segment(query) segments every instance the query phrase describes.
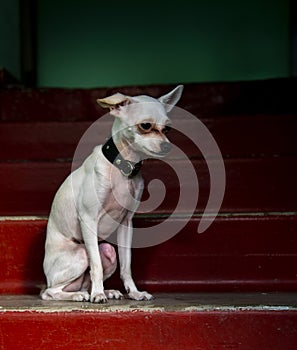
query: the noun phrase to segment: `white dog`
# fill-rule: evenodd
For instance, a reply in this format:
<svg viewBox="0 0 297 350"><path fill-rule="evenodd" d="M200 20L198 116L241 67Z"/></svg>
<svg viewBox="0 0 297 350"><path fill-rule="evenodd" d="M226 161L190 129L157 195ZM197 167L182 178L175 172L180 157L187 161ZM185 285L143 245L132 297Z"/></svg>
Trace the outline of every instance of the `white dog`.
<svg viewBox="0 0 297 350"><path fill-rule="evenodd" d="M47 288L40 293L43 300L62 300L87 301L103 303L112 298L119 299L124 296L117 290L104 290L103 282L113 274L117 266L115 250L111 244L103 242L116 230L120 268L120 275L129 298L137 300L149 300L153 298L150 293L138 291L132 277L131 268L132 218L141 197L144 182L139 172L143 158L161 158L166 156L172 147L166 136L171 125L167 114L181 97L183 86L179 85L169 93L157 99L145 95L130 97L118 93L97 101L103 108L109 108L111 113L115 118L112 130L112 137L103 145L97 146L81 166L68 177L57 192L53 202L48 222L45 248L44 269L47 280Z"/></svg>

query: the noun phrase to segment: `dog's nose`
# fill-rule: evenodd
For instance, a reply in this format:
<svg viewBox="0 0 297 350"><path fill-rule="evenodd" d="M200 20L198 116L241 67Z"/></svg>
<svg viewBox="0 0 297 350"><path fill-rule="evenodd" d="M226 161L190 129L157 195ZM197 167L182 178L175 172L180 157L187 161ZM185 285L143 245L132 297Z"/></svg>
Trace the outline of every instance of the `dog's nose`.
<svg viewBox="0 0 297 350"><path fill-rule="evenodd" d="M161 152L164 153L169 153L172 148L172 147L171 143L167 142L163 142L160 147L161 148Z"/></svg>

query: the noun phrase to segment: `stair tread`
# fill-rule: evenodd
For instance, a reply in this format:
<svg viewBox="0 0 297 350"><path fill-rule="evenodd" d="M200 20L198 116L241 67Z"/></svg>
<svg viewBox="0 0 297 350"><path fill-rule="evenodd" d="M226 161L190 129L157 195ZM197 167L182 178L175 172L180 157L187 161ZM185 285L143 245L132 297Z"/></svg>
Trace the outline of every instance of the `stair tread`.
<svg viewBox="0 0 297 350"><path fill-rule="evenodd" d="M107 304L98 304L71 302L59 302L43 301L37 296L1 296L0 301L0 325L2 333L0 340L0 349L27 349L103 349L107 350L122 349L136 350L167 349L177 350L182 349L212 350L231 349L296 350L297 320L296 293L292 294L282 293L274 294L211 294L169 294L155 294L156 299L152 301L133 301L129 300L111 301Z"/></svg>
<svg viewBox="0 0 297 350"><path fill-rule="evenodd" d="M156 293L153 301L136 301L127 299L117 300L111 300L106 304L95 304L88 302L48 301L42 301L38 295L1 295L0 302L0 312L42 312L46 313L61 312L98 312L102 313L117 312L133 312L137 311L150 312L180 312L227 311L297 311L297 293Z"/></svg>

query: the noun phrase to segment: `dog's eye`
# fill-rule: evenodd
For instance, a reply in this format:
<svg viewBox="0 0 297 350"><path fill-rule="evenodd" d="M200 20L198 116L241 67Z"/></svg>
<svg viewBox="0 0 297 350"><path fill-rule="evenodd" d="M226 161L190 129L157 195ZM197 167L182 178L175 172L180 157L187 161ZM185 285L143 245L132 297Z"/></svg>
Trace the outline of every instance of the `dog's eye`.
<svg viewBox="0 0 297 350"><path fill-rule="evenodd" d="M163 134L167 134L171 129L172 128L168 125L166 126L162 129Z"/></svg>
<svg viewBox="0 0 297 350"><path fill-rule="evenodd" d="M152 128L152 124L150 123L141 123L140 125L141 129L145 130L143 131L148 131Z"/></svg>

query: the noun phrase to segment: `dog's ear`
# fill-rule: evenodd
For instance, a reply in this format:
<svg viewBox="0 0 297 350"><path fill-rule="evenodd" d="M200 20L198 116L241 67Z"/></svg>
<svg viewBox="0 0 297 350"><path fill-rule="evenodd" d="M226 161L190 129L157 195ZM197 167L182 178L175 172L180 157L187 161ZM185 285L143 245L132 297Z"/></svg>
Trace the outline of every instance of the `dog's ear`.
<svg viewBox="0 0 297 350"><path fill-rule="evenodd" d="M97 99L97 103L103 108L109 108L110 110L110 114L114 115L115 116L119 116L119 113L120 107L124 106L130 103L130 101L129 97L120 93L116 93L116 94L110 96L102 99Z"/></svg>
<svg viewBox="0 0 297 350"><path fill-rule="evenodd" d="M164 105L167 112L170 112L171 110L176 104L179 100L182 94L184 86L182 85L178 85L177 87L170 92L165 95L161 96L158 100Z"/></svg>

